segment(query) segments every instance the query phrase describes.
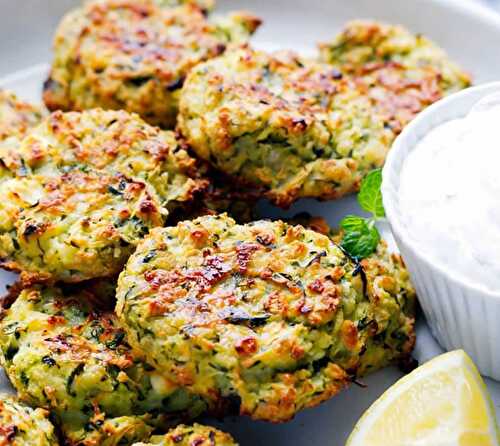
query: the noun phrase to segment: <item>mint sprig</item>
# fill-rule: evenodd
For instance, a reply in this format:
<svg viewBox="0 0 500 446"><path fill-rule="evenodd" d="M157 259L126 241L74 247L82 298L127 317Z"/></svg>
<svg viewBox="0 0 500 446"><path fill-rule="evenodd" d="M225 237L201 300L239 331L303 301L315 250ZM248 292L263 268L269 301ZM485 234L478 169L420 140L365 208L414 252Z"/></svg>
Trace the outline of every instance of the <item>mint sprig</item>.
<svg viewBox="0 0 500 446"><path fill-rule="evenodd" d="M375 169L368 174L363 180L361 186L358 196L358 202L362 209L372 214L375 219L385 218L385 211L383 205L381 189L382 179L382 169Z"/></svg>
<svg viewBox="0 0 500 446"><path fill-rule="evenodd" d="M365 258L374 252L380 240L380 236L378 230L374 225L374 221L368 221L364 218L358 216L350 215L341 220L341 228L343 229L344 233L341 245L351 256L357 260Z"/></svg>
<svg viewBox="0 0 500 446"><path fill-rule="evenodd" d="M383 206L381 190L382 176L382 172L380 168L372 171L366 176L362 182L358 198L358 203L363 210L372 214L370 218L352 215L347 216L340 222L340 226L344 233L341 243L342 248L352 257L358 261L367 257L375 251L380 240L380 235L378 230L375 225L376 221L385 217L385 211Z"/></svg>

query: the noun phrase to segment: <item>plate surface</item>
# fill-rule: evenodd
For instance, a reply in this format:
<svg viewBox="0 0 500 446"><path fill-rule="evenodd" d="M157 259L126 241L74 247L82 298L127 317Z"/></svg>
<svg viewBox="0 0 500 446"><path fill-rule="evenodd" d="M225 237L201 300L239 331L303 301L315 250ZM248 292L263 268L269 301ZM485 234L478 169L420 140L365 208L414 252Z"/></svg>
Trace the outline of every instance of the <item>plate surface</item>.
<svg viewBox="0 0 500 446"><path fill-rule="evenodd" d="M372 18L402 24L414 31L426 34L442 46L473 75L476 83L497 80L500 72L500 18L487 10L460 0L288 0L219 0L219 10L244 8L252 10L264 18L265 24L255 37L254 45L265 49L290 48L313 54L315 42L331 38L346 20L356 18ZM347 437L358 418L379 395L402 375L396 368L387 368L365 379L368 388L353 387L317 408L304 411L289 423L278 425L256 422L243 418L229 418L223 422L209 421L232 433L242 446L286 445L309 446L343 446ZM50 39L58 20L65 11L79 3L73 0L52 0L46 3L35 0L23 0L21 9L20 3L9 0L0 0L0 52L2 56L0 64L0 87L12 89L27 100L39 101L42 83L48 68L44 63L50 60ZM291 215L304 210L324 217L333 225L347 213L360 213L354 198L350 197L339 201L324 203L308 200L302 200L285 213L268 205L262 205L262 212L269 217ZM419 361L423 362L443 351L430 334L424 320L419 318L415 356ZM489 380L488 384L500 419L500 384ZM16 277L12 274L0 272L0 291ZM0 389L9 389L7 380L0 375ZM384 237L391 241L392 237L385 226L381 226ZM32 67L12 75L7 74L27 67Z"/></svg>

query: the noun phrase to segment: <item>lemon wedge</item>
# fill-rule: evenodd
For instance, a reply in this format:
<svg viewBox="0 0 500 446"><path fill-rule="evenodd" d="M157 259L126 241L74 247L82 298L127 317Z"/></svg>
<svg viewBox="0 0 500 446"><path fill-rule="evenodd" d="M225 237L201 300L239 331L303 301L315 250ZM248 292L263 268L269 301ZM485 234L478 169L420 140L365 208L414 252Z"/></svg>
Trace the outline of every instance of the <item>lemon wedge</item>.
<svg viewBox="0 0 500 446"><path fill-rule="evenodd" d="M500 446L500 440L493 405L485 385L473 362L463 350L457 350L436 357L403 378L385 392L367 411L359 421L347 442L347 446Z"/></svg>

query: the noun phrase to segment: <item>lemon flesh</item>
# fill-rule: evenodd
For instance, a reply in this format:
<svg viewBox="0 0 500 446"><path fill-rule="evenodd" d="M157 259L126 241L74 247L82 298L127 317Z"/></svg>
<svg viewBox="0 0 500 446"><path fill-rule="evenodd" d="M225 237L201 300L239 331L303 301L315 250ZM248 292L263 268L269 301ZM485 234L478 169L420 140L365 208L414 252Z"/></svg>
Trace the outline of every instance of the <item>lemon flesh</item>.
<svg viewBox="0 0 500 446"><path fill-rule="evenodd" d="M497 446L500 442L493 405L484 383L471 359L461 349L434 358L399 381L384 393L368 410L359 421L347 442L347 446Z"/></svg>

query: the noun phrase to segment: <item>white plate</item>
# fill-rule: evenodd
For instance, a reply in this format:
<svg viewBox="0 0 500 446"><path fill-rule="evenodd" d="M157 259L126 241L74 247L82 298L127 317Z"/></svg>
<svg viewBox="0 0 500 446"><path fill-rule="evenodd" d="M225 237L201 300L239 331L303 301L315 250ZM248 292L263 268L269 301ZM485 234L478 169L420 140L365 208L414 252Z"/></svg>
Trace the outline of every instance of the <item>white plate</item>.
<svg viewBox="0 0 500 446"><path fill-rule="evenodd" d="M266 49L291 48L309 53L314 52L314 42L330 39L345 21L354 18L373 18L403 24L415 31L424 33L436 41L474 75L476 83L500 79L500 17L470 2L458 0L233 0L219 0L220 10L243 8L259 13L265 19L265 24L254 39L255 45ZM366 378L367 388L353 387L317 408L304 411L289 423L278 425L251 421L245 418L230 418L219 424L222 428L232 433L242 446L281 445L342 446L356 421L368 406L387 388L402 375L396 368L388 368ZM21 3L8 0L0 0L0 52L1 56L0 74L4 75L24 67L33 67L0 80L0 87L13 89L26 100L39 101L42 83L47 69L45 65L33 66L50 60L50 40L53 28L64 11L79 2L72 0L52 0L48 2L25 0ZM325 217L332 225L348 213L360 212L353 197L327 204L303 199L285 214L292 215L303 210ZM422 362L442 352L430 333L423 319L418 321L415 357ZM487 382L500 416L500 383ZM283 211L265 205L262 210L269 216L284 215ZM0 288L12 280L13 275L0 271ZM7 388L8 382L0 376L0 388ZM385 227L381 228L387 238L392 238Z"/></svg>

